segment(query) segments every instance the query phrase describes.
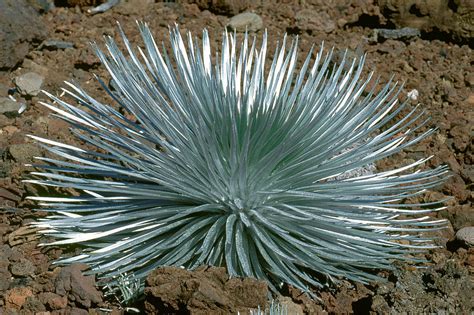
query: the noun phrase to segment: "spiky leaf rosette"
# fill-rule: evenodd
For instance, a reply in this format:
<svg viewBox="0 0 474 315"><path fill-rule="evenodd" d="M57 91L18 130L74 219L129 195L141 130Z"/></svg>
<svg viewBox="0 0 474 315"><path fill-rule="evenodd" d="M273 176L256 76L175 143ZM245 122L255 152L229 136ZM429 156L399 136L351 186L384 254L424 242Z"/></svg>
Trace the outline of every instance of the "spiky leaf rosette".
<svg viewBox="0 0 474 315"><path fill-rule="evenodd" d="M423 232L441 229L446 222L426 216L441 204L409 204L399 202L418 195L440 183L448 170L443 166L428 170L418 170L426 158L390 171L346 176L376 161L389 156L430 135L434 131L416 132L426 122L416 108L398 120L393 120L408 106L397 101L400 88L390 82L378 91L368 87L372 75L362 79L364 56L355 61L345 57L339 65L332 65L333 51L319 51L313 59L312 49L301 65L297 66L297 39L287 45L285 37L273 56L269 70L264 70L267 54L267 34L258 46L245 35L239 45L237 36L224 33L220 53L212 54L207 30L202 33L202 42L188 34L184 40L177 27L170 29L171 53L159 48L146 24L139 24L145 48L135 50L121 32L127 53L123 53L111 38L106 38L107 54L96 47L96 53L114 80L117 90L113 93L99 80L113 99L125 110L126 114L96 100L77 85L69 84L70 90L63 90L79 104L72 104L50 94L53 104L43 104L71 125L73 134L89 146L82 148L33 136L59 159L42 158L44 172L33 172L41 179L29 181L37 184L74 189L84 193L77 197L33 197L54 215L34 223L56 239L51 245L82 244L85 248L81 255L62 259L58 263L84 262L105 280L126 273L142 279L153 269L165 264L193 268L203 264L226 267L231 276L248 276L266 280L275 290L283 281L308 292L310 286L320 286L335 276L366 282L377 278L370 269L391 269L393 260L412 260L414 252L434 247L433 240Z"/></svg>

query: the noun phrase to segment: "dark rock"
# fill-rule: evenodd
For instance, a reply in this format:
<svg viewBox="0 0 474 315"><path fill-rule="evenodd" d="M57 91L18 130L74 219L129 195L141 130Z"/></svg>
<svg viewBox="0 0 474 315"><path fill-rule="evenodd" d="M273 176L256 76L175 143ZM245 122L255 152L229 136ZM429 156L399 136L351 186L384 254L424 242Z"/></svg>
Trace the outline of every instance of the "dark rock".
<svg viewBox="0 0 474 315"><path fill-rule="evenodd" d="M379 41L381 39L411 39L416 37L420 37L421 34L419 30L415 28L405 27L404 28L396 29L375 29L374 31L375 41Z"/></svg>
<svg viewBox="0 0 474 315"><path fill-rule="evenodd" d="M225 268L211 267L202 267L192 271L174 267L163 267L154 271L147 277L145 289L145 310L150 313L182 313L201 314L220 313L233 314L262 306L266 304L268 290L265 282L250 278L228 278Z"/></svg>
<svg viewBox="0 0 474 315"><path fill-rule="evenodd" d="M16 262L10 264L10 271L13 275L22 277L29 276L33 275L35 271L35 267L31 261L25 258L23 258Z"/></svg>
<svg viewBox="0 0 474 315"><path fill-rule="evenodd" d="M15 67L28 53L36 43L39 43L47 37L47 29L39 18L39 15L31 5L25 0L4 0L0 2L0 69L10 69Z"/></svg>
<svg viewBox="0 0 474 315"><path fill-rule="evenodd" d="M102 298L100 293L95 286L95 281L94 276L85 276L81 273L89 267L83 264L72 264L72 265L62 268L56 280L56 293L62 296L69 294L69 299L75 301L79 305L87 308L91 307L92 303L96 304L101 302Z"/></svg>

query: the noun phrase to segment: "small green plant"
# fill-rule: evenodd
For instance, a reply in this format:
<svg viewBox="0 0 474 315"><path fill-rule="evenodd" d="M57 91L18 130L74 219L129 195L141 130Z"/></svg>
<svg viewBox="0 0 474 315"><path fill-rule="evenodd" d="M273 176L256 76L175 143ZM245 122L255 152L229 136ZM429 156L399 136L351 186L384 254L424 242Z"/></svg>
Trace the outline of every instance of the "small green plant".
<svg viewBox="0 0 474 315"><path fill-rule="evenodd" d="M128 274L124 273L114 277L114 281L110 283L105 283L103 288L106 297L112 297L124 308L128 308L128 305L132 304L136 302L142 298L143 287L144 283L139 279Z"/></svg>
<svg viewBox="0 0 474 315"><path fill-rule="evenodd" d="M340 277L365 283L379 278L372 269L393 269L393 260L420 261L412 254L435 247L432 237L423 233L444 228L446 222L427 215L442 208L441 202L422 204L405 201L441 183L448 171L445 166L424 170L419 169L429 158L424 158L396 169L382 172L358 172L363 168L392 155L432 134L434 129L418 132L427 122L416 108L400 116L409 105L397 102L401 88L391 81L378 90L369 86L373 74L362 77L365 56L353 61L345 56L340 64L332 65L333 52L322 49L313 57L313 48L299 67L297 38L288 47L286 35L277 47L267 71L267 33L258 47L257 40L224 33L220 53L212 53L207 31L203 32L201 42L189 33L184 41L177 27L170 29L171 51L158 47L147 24L139 23L145 49L134 49L122 32L127 55L121 51L111 37L105 38L107 53L94 46L98 56L115 83L116 91L112 91L99 79L103 87L124 112L96 100L79 86L69 83L64 92L74 100L74 104L48 93L54 104L42 103L71 125L71 132L87 146L80 147L31 135L59 158L40 157L42 171L32 173L42 179L28 181L36 184L74 189L83 193L76 197L33 196L51 215L33 224L55 239L50 245L80 244L85 247L80 255L57 260L62 264L84 262L108 285L118 284L122 273L130 273L140 282L155 268L166 264L192 269L204 264L226 267L230 275L263 279L276 291L285 282L310 293L310 287L321 287Z"/></svg>

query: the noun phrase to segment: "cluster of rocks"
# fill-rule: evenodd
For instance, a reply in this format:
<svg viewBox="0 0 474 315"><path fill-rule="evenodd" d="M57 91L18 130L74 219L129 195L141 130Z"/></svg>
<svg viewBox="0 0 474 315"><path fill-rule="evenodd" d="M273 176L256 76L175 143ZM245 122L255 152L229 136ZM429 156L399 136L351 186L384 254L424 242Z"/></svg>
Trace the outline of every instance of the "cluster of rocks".
<svg viewBox="0 0 474 315"><path fill-rule="evenodd" d="M103 301L102 293L98 289L95 282L94 276L86 276L82 273L88 266L77 264L65 267L56 267L51 265L51 261L59 255L61 251L47 250L38 247L38 238L35 230L25 224L29 221L21 219L26 213L9 212L0 216L0 314L38 314L42 315L55 314L89 314L88 310L108 306Z"/></svg>

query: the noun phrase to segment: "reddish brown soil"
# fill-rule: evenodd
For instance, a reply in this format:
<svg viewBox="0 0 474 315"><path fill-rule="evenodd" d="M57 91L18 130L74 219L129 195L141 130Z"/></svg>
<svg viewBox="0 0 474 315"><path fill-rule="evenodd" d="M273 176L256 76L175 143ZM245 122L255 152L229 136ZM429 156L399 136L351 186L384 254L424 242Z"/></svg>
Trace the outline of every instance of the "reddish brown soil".
<svg viewBox="0 0 474 315"><path fill-rule="evenodd" d="M131 42L141 43L135 20L147 21L158 40L167 40L168 26L178 22L182 31L190 30L197 34L205 26L216 43L232 15L245 11L254 12L261 16L271 43L278 41L285 32L299 35L301 52L307 52L311 45L325 42L325 46L367 53L367 70L375 69L383 82L395 75L396 80L405 82L403 94L416 89L419 94L417 101L432 119L429 125L438 129L435 135L404 152L379 163L378 168L383 169L408 163L424 156L434 155L426 166L432 167L445 163L452 169L452 176L445 184L424 197L425 202L453 195L447 209L436 214L450 221L450 228L442 233L441 248L428 254L434 265L426 270L415 270L403 265L396 273L386 273L389 281L365 286L343 280L338 287L318 293L322 301L314 301L289 286L278 299L288 305L292 312L319 313L436 313L440 312L469 314L472 310L472 279L474 267L474 249L454 240L456 230L474 223L472 182L474 177L473 158L474 59L472 49L473 9L452 0L457 6L427 5L422 1L369 1L355 0L321 1L280 1L276 4L256 1L226 1L222 0L165 2L136 0L125 1L107 12L95 15L86 14L88 7L58 7L39 16L40 22L46 26L48 39L72 42L74 47L64 49L38 49L39 43L31 42L27 54L13 67L0 71L0 97L7 97L16 76L33 71L45 77L43 89L59 95L64 79L77 81L98 100L109 101L93 77L94 73L107 78L107 74L90 49L89 41L101 42L103 35L117 36L116 20L120 22ZM27 195L41 193L40 188L26 185L21 182L29 169L24 164L45 153L25 135L32 134L69 143L77 142L69 132L67 125L49 116L50 112L39 104L46 96L23 97L14 92L13 97L27 105L27 111L15 117L0 114L0 314L98 314L101 308L118 308L116 301L104 297L94 286L94 279L79 273L85 266L57 267L51 263L63 253L70 253L73 249L51 247L39 248L37 239L26 224L45 214L32 211L33 204L24 199ZM180 303L192 300L198 308L180 305L178 309L186 313L227 312L241 307L227 290L215 271L208 274L204 272L179 281L195 285L193 292L203 292L203 282L221 290L230 304L217 307L221 300L207 296L205 302L183 298L182 292L162 292L160 299L170 301L172 294L180 295ZM421 37L373 41L374 28L412 26L421 29ZM152 304L158 298L153 295L147 303L138 305L143 311L158 312L161 304ZM246 283L242 296L252 296L252 290L261 290L261 284ZM100 1L62 1L62 3L96 3ZM153 287L146 292L161 292Z"/></svg>

